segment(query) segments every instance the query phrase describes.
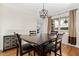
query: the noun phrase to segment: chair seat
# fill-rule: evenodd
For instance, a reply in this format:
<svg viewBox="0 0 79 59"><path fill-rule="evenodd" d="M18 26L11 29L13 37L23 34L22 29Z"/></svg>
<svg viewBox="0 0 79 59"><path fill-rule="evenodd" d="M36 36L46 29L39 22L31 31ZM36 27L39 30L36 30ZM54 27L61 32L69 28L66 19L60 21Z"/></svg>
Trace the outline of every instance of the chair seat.
<svg viewBox="0 0 79 59"><path fill-rule="evenodd" d="M27 50L32 50L33 48L34 47L30 44L25 44L22 46L22 50L26 51Z"/></svg>
<svg viewBox="0 0 79 59"><path fill-rule="evenodd" d="M55 44L51 43L46 46L45 47L46 50L50 50L55 51ZM57 50L61 47L59 46L57 46L56 49Z"/></svg>
<svg viewBox="0 0 79 59"><path fill-rule="evenodd" d="M50 43L48 42L47 42L42 45L44 47L45 47Z"/></svg>

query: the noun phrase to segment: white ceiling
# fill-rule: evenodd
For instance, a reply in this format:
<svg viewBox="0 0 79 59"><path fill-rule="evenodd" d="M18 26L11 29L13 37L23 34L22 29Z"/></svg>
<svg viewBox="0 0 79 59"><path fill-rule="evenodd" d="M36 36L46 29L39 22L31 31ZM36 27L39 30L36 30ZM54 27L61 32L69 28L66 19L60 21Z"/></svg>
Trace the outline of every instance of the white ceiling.
<svg viewBox="0 0 79 59"><path fill-rule="evenodd" d="M47 9L48 10L48 14L52 16L60 13L65 12L72 9L79 8L79 3L45 3L44 5L46 10ZM28 11L29 10L34 12L38 12L43 8L43 4L41 3L13 3L5 4L5 3L2 5L7 6L14 8L18 8L19 10Z"/></svg>

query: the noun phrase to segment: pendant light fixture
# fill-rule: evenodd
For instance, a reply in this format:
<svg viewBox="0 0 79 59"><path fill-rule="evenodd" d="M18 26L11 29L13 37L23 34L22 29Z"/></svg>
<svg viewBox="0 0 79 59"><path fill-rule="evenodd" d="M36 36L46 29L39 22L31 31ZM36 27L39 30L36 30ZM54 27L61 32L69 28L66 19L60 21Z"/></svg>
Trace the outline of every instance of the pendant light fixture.
<svg viewBox="0 0 79 59"><path fill-rule="evenodd" d="M48 15L48 9L47 11L44 7L44 2L43 4L43 8L40 12L40 18L41 18L45 19Z"/></svg>

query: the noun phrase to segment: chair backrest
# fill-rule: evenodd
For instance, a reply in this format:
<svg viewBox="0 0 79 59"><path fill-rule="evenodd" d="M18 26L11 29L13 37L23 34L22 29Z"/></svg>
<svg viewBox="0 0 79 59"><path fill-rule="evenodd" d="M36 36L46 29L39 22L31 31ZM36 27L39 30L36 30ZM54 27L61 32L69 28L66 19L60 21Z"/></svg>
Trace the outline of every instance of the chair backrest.
<svg viewBox="0 0 79 59"><path fill-rule="evenodd" d="M36 35L36 31L29 31L29 35Z"/></svg>
<svg viewBox="0 0 79 59"><path fill-rule="evenodd" d="M57 34L59 32L57 31L52 31L51 34Z"/></svg>
<svg viewBox="0 0 79 59"><path fill-rule="evenodd" d="M53 33L49 35L49 39L51 39L55 38L55 43L57 46L58 42L59 41L62 41L62 38L64 33L60 34L57 32L53 32ZM59 40L59 39L60 39L61 40Z"/></svg>
<svg viewBox="0 0 79 59"><path fill-rule="evenodd" d="M17 48L20 48L20 51L22 49L21 42L22 44L21 40L20 35L16 33L14 33L14 34L16 38L17 43L15 44L17 44Z"/></svg>
<svg viewBox="0 0 79 59"><path fill-rule="evenodd" d="M48 38L51 39L55 38L56 37L57 37L58 32L56 31L52 31L51 34L48 34Z"/></svg>
<svg viewBox="0 0 79 59"><path fill-rule="evenodd" d="M64 34L64 33L60 34L57 34L57 38L59 39L63 39L62 38Z"/></svg>
<svg viewBox="0 0 79 59"><path fill-rule="evenodd" d="M64 33L60 34L57 34L57 36L55 41L55 45L57 48L57 45L61 46L61 44L62 38Z"/></svg>

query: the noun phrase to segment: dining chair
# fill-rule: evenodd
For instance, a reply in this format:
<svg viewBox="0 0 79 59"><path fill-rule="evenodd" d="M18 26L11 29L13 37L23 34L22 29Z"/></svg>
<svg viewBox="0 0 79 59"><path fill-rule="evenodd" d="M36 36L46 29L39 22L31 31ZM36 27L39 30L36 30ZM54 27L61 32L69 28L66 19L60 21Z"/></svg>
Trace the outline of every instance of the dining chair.
<svg viewBox="0 0 79 59"><path fill-rule="evenodd" d="M32 35L36 35L36 31L29 31L29 35L31 36Z"/></svg>
<svg viewBox="0 0 79 59"><path fill-rule="evenodd" d="M56 36L55 41L51 41L50 43L46 45L44 49L48 51L46 53L50 52L51 55L51 51L54 52L55 56L57 55L62 56L61 47L61 45L63 34L57 34L57 38ZM59 54L57 53L59 50L60 53ZM51 39L51 38L50 37L50 39Z"/></svg>
<svg viewBox="0 0 79 59"><path fill-rule="evenodd" d="M30 55L30 53L33 49L33 46L29 43L23 44L22 46L22 39L21 39L19 34L15 33L14 34L16 38L17 42L16 45L17 43L17 54L16 52L17 57L20 53L20 56L22 56L27 53Z"/></svg>
<svg viewBox="0 0 79 59"><path fill-rule="evenodd" d="M59 32L57 31L51 31L51 34L57 34Z"/></svg>

